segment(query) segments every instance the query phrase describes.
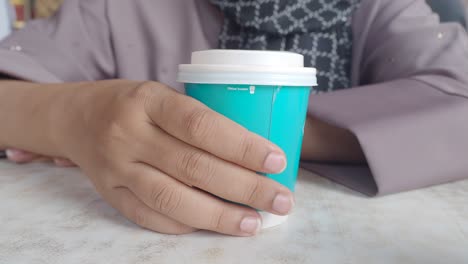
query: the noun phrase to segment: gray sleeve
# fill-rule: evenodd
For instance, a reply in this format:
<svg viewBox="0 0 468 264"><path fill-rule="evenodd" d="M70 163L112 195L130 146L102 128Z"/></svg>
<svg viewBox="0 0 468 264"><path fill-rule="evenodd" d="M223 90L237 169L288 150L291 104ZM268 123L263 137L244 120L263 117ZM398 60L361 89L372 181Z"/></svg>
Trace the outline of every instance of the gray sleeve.
<svg viewBox="0 0 468 264"><path fill-rule="evenodd" d="M423 0L363 0L362 5L354 17L354 39L353 82L357 88L311 97L309 113L330 123L349 130L357 137L367 158L367 165L353 166L305 163L303 166L368 195L384 195L468 178L468 39L466 33L459 24L440 24L438 19Z"/></svg>
<svg viewBox="0 0 468 264"><path fill-rule="evenodd" d="M0 43L0 75L5 75L14 78L40 82L71 82L112 78L115 74L115 69L110 32L108 27L106 10L107 0L66 0L56 15L49 19L32 21L23 29L15 32Z"/></svg>

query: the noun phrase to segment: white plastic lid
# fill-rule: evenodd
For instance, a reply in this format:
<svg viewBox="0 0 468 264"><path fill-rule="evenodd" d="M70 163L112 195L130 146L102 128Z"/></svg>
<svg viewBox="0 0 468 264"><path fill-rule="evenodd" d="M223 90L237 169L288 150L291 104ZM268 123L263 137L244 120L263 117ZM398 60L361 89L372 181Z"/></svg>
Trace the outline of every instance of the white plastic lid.
<svg viewBox="0 0 468 264"><path fill-rule="evenodd" d="M281 216L266 212L262 211L260 211L259 214L261 215L262 219L262 229L264 229L274 227L282 224L287 221L288 217L287 215L285 216Z"/></svg>
<svg viewBox="0 0 468 264"><path fill-rule="evenodd" d="M185 64L179 65L178 81L184 83L223 84L269 85L294 86L317 86L316 69L304 67L304 57L299 54L290 52L270 51L234 50L207 50L194 52L193 51L191 64Z"/></svg>

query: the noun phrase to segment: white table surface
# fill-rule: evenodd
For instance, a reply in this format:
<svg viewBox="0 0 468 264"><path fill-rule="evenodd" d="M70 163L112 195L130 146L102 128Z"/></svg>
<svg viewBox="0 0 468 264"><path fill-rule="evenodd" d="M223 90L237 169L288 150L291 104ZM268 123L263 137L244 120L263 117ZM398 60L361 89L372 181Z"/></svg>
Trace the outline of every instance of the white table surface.
<svg viewBox="0 0 468 264"><path fill-rule="evenodd" d="M297 207L287 223L279 227L266 230L254 238L235 238L207 232L202 232L181 236L167 236L141 229L124 218L101 199L87 179L76 169L63 169L41 164L21 166L0 162L0 263L48 263L202 263L341 263L345 264L362 263L413 263L417 264L438 263L468 263L468 181L461 182L380 198L367 198L306 171L301 171L297 188Z"/></svg>

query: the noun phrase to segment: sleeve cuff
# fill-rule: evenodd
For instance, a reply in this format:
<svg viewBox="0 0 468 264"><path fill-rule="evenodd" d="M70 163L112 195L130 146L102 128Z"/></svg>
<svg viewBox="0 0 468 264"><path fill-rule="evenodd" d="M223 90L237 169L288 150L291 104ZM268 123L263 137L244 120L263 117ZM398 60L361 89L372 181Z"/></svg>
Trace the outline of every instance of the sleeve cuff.
<svg viewBox="0 0 468 264"><path fill-rule="evenodd" d="M407 79L382 84L367 86L330 93L312 96L310 100L309 114L333 125L349 130L357 137L367 158L367 166L350 166L327 164L304 163L302 166L367 195L385 195L468 178L468 167L465 162L468 155L468 98L448 93L435 89L422 81Z"/></svg>

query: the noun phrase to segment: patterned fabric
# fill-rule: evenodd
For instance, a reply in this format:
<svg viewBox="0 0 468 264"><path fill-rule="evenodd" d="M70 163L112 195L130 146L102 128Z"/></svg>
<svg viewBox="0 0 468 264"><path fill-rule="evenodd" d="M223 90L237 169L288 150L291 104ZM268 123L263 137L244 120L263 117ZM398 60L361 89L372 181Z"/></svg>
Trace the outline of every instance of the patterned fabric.
<svg viewBox="0 0 468 264"><path fill-rule="evenodd" d="M219 47L225 49L281 50L296 52L305 56L305 65L316 67L318 71L318 85L313 92L324 92L350 87L350 72L352 52L352 38L351 19L354 12L361 0L211 0L212 3L220 8L224 14L225 20L223 28L219 37Z"/></svg>

